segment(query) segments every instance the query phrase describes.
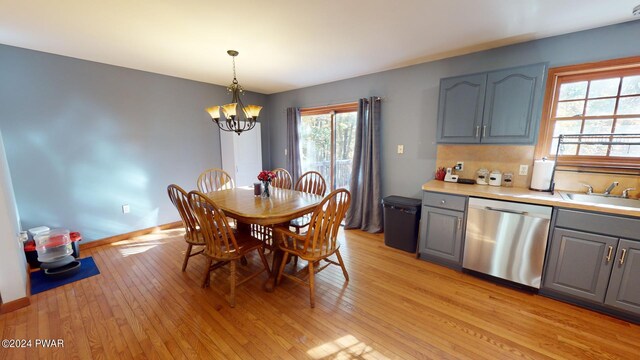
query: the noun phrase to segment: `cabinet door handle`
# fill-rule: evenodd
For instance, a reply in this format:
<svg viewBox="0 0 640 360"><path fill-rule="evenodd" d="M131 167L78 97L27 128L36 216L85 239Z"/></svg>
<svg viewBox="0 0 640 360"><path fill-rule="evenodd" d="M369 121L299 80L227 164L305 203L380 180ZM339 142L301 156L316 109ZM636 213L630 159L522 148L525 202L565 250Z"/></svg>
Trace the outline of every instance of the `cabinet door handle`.
<svg viewBox="0 0 640 360"><path fill-rule="evenodd" d="M606 263L609 263L610 262L612 258L613 246L608 246L608 253L606 259Z"/></svg>
<svg viewBox="0 0 640 360"><path fill-rule="evenodd" d="M457 225L458 231L461 231L462 227L462 218L458 218L457 221Z"/></svg>
<svg viewBox="0 0 640 360"><path fill-rule="evenodd" d="M446 202L447 201L443 199L442 201L441 199L441 203L443 206Z"/></svg>
<svg viewBox="0 0 640 360"><path fill-rule="evenodd" d="M477 138L479 135L480 130L480 126L476 126L476 130L475 137Z"/></svg>
<svg viewBox="0 0 640 360"><path fill-rule="evenodd" d="M620 265L623 265L624 263L625 257L627 250L628 249L622 249L621 256L619 260Z"/></svg>
<svg viewBox="0 0 640 360"><path fill-rule="evenodd" d="M485 126L487 125L483 126L482 136L485 137L486 137L486 127L488 126Z"/></svg>

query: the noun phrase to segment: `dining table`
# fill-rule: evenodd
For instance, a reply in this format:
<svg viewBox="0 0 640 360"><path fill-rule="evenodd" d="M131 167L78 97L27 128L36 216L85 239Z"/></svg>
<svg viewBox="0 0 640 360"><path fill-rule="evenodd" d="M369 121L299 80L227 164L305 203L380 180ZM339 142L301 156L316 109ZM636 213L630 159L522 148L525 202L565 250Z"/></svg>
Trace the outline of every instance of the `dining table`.
<svg viewBox="0 0 640 360"><path fill-rule="evenodd" d="M287 225L291 220L312 212L322 200L322 196L299 191L272 187L269 198L254 194L254 187L238 187L230 189L222 190L206 193L207 197L223 210L226 216L237 220L237 231L250 232L252 224L268 227L279 225ZM273 239L273 259L269 277L264 285L265 290L272 292L276 284L277 269L279 269L283 258L283 253Z"/></svg>

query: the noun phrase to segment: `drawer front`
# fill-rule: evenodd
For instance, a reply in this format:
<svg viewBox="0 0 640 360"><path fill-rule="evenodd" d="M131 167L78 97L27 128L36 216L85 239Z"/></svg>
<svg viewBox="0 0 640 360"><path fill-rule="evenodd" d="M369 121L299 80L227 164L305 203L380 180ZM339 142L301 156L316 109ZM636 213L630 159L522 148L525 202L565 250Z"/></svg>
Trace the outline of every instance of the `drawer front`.
<svg viewBox="0 0 640 360"><path fill-rule="evenodd" d="M582 231L604 234L612 236L622 237L636 240L640 240L640 219L636 219L602 214L593 213L564 209L558 209L555 226L565 228L574 229Z"/></svg>
<svg viewBox="0 0 640 360"><path fill-rule="evenodd" d="M425 191L423 195L423 205L445 209L460 211L465 211L466 207L467 197L463 196L440 193L432 192L427 192Z"/></svg>

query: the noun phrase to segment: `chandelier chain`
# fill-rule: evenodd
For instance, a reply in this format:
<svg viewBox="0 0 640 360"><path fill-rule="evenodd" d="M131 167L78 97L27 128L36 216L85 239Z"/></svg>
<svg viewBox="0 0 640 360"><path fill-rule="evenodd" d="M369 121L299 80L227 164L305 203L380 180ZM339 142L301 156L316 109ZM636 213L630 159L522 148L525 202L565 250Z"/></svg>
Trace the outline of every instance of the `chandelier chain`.
<svg viewBox="0 0 640 360"><path fill-rule="evenodd" d="M235 56L232 56L233 67L233 71L234 83L236 80L236 73L235 60Z"/></svg>

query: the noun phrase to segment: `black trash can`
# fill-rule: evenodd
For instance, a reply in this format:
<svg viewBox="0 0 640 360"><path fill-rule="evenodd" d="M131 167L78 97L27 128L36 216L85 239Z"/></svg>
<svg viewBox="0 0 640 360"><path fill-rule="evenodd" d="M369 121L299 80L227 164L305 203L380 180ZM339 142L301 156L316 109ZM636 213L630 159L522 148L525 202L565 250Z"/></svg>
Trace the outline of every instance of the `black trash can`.
<svg viewBox="0 0 640 360"><path fill-rule="evenodd" d="M416 249L418 234L421 204L421 200L417 199L398 196L389 196L384 198L382 202L384 210L384 235L385 245L398 249L414 253Z"/></svg>

